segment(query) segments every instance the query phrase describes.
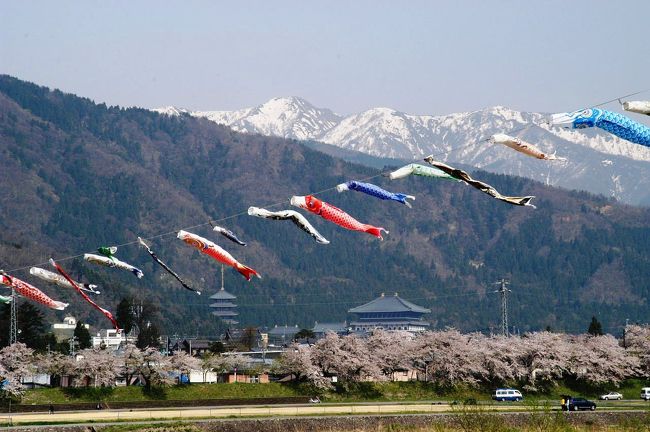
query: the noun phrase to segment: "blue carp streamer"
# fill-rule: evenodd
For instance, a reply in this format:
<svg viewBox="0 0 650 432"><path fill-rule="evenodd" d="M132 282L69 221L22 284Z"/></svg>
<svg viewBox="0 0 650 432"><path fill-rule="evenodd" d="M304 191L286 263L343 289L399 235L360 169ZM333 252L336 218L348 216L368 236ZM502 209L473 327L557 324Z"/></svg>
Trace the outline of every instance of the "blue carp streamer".
<svg viewBox="0 0 650 432"><path fill-rule="evenodd" d="M342 192L348 190L355 190L378 198L384 200L393 200L404 204L411 209L411 204L405 200L410 199L414 200L415 196L390 192L378 186L368 183L353 181L348 181L348 182L340 184L336 187L339 192Z"/></svg>
<svg viewBox="0 0 650 432"><path fill-rule="evenodd" d="M552 124L570 128L578 129L592 127L597 127L613 134L625 140L645 146L650 147L650 128L623 115L612 111L591 108L570 113L565 113L553 114L551 120Z"/></svg>

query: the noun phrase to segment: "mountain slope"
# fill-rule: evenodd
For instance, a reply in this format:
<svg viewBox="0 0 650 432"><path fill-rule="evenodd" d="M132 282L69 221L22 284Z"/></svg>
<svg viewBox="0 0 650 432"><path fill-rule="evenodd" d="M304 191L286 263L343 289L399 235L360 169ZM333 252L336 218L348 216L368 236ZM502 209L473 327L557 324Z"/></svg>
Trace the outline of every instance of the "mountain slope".
<svg viewBox="0 0 650 432"><path fill-rule="evenodd" d="M475 112L459 113L442 116L411 115L386 108L376 108L344 117L332 116L330 111L316 108L299 98L277 98L257 107L233 112L192 112L191 115L204 117L242 132L322 142L373 156L407 160L418 159L432 153L449 162L466 164L492 172L522 176L570 189L584 190L613 197L632 204L650 205L650 149L628 142L596 129L576 131L549 127L543 114L518 112L502 107L494 107ZM550 163L533 160L504 147L491 145L485 140L497 132L510 133L533 143L544 151L568 157L565 163ZM295 118L309 117L310 127L295 128ZM259 112L273 112L274 116L260 116ZM644 118L635 118L643 123Z"/></svg>
<svg viewBox="0 0 650 432"><path fill-rule="evenodd" d="M608 199L556 189L531 180L479 172L475 174L508 195L535 194L538 210L509 206L461 184L414 177L391 182L374 169L341 161L290 140L238 133L202 118L163 115L143 109L111 107L0 75L0 152L3 162L0 178L6 192L0 196L0 258L3 268L34 283L23 267L46 261L47 257L63 258L94 250L97 246L129 243L119 248L117 256L142 268L146 276L140 281L128 273L94 266L76 258L60 261L77 277L103 285L99 304L113 310L122 295L132 293L160 306L166 332L214 336L219 324L208 312L209 296L219 287L219 264L174 238L181 227L213 240L264 277L249 283L232 269L226 270L226 288L237 295L241 322L245 325L297 324L310 327L314 321L344 320L348 309L384 293L398 292L402 297L430 309L433 326L453 325L464 330L485 330L499 323L499 303L491 284L501 276L512 279L511 319L521 330L551 327L582 332L595 313L608 330L615 331L626 319L645 320L650 278L650 211L616 204ZM305 216L332 244L321 245L291 224L246 216L249 205L278 209L289 208L288 197L324 190L320 197L365 222L383 226L391 231L383 242L362 233L350 232L310 214ZM417 195L413 209L353 192L338 194L332 187L345 180L368 178L387 189ZM151 261L150 257L134 244L137 235L149 238L156 253L191 284L205 292L201 297L185 290ZM73 303L68 312L105 327L107 322L68 291L36 283L55 298ZM218 221L250 244L242 248L214 234L207 221ZM48 317L61 319L65 313L48 311Z"/></svg>

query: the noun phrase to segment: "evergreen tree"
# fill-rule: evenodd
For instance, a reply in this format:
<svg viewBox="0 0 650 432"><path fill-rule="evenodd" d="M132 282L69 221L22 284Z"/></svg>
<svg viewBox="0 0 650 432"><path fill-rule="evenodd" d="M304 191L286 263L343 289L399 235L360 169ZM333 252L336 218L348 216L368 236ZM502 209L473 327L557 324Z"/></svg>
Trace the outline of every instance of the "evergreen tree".
<svg viewBox="0 0 650 432"><path fill-rule="evenodd" d="M17 307L16 314L18 333L18 341L24 343L30 348L40 351L45 351L47 342L46 339L46 327L43 314L36 306L29 302L23 302Z"/></svg>
<svg viewBox="0 0 650 432"><path fill-rule="evenodd" d="M595 316L592 316L592 319L587 332L591 335L596 336L600 336L604 335L602 325L597 319Z"/></svg>
<svg viewBox="0 0 650 432"><path fill-rule="evenodd" d="M225 347L223 343L219 341L215 341L210 343L209 348L208 348L211 353L216 354L220 354L224 352L225 352Z"/></svg>
<svg viewBox="0 0 650 432"><path fill-rule="evenodd" d="M83 323L80 321L78 321L74 331L74 335L77 339L78 345L78 349L80 350L88 348L92 346L90 333Z"/></svg>
<svg viewBox="0 0 650 432"><path fill-rule="evenodd" d="M141 327L137 338L136 345L139 349L144 349L148 347L159 347L160 343L160 332L158 328L155 324L149 323Z"/></svg>
<svg viewBox="0 0 650 432"><path fill-rule="evenodd" d="M254 327L246 327L243 332L240 341L242 347L250 351L256 343L257 339L258 329Z"/></svg>
<svg viewBox="0 0 650 432"><path fill-rule="evenodd" d="M0 304L0 347L4 347L8 345L9 340L10 322L11 313L10 304Z"/></svg>
<svg viewBox="0 0 650 432"><path fill-rule="evenodd" d="M116 320L121 328L128 334L132 329L134 324L133 305L130 299L125 297L119 303L116 310Z"/></svg>
<svg viewBox="0 0 650 432"><path fill-rule="evenodd" d="M305 339L311 339L315 338L315 335L313 331L309 329L302 329L294 336L294 340Z"/></svg>

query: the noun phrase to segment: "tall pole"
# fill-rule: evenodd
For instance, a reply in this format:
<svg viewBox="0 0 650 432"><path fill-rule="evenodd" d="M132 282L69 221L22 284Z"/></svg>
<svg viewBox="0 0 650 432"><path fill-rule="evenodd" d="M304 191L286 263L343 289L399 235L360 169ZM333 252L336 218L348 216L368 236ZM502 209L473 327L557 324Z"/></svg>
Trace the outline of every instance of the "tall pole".
<svg viewBox="0 0 650 432"><path fill-rule="evenodd" d="M507 300L508 292L512 291L506 287L511 283L507 280L502 278L500 281L496 282L496 284L500 285L500 289L494 292L501 293L501 332L503 336L509 336L508 311L508 307Z"/></svg>
<svg viewBox="0 0 650 432"><path fill-rule="evenodd" d="M17 342L17 329L16 306L16 302L17 296L14 288L12 286L12 293L11 297L12 297L10 308L11 308L10 329L9 341L9 345L12 345Z"/></svg>
<svg viewBox="0 0 650 432"><path fill-rule="evenodd" d="M69 340L70 350L70 354L74 359L75 357L75 347L77 339L77 338L78 337L73 335Z"/></svg>

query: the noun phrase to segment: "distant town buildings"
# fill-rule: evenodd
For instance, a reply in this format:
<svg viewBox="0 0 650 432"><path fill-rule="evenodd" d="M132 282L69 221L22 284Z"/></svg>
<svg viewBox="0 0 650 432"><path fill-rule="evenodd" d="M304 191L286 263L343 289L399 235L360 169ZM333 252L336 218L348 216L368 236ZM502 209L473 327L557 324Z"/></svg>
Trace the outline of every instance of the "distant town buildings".
<svg viewBox="0 0 650 432"><path fill-rule="evenodd" d="M106 349L112 351L116 351L128 343L135 344L137 339L135 336L127 336L124 331L119 332L114 329L102 329L96 334L98 335L92 337L92 347L96 349Z"/></svg>
<svg viewBox="0 0 650 432"><path fill-rule="evenodd" d="M430 310L414 304L399 297L397 293L392 296L386 296L382 293L380 297L365 304L351 309L347 312L357 314L357 319L349 324L353 332L367 332L374 329L393 330L403 330L413 332L419 332L427 330L430 324L422 319L423 315L431 312Z"/></svg>
<svg viewBox="0 0 650 432"><path fill-rule="evenodd" d="M52 332L54 335L58 343L66 342L74 336L74 331L77 325L77 319L72 316L66 316L61 323L56 323L51 325ZM82 325L87 329L90 327L87 323Z"/></svg>

